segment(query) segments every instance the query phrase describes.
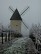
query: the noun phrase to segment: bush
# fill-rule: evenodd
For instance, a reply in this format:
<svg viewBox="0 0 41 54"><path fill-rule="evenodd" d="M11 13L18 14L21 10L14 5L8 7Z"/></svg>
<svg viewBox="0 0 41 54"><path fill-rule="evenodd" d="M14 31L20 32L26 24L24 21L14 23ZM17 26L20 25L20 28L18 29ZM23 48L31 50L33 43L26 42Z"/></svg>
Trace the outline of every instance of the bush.
<svg viewBox="0 0 41 54"><path fill-rule="evenodd" d="M18 37L16 38L21 37L22 37L22 34L18 33L16 33L15 32L14 37Z"/></svg>
<svg viewBox="0 0 41 54"><path fill-rule="evenodd" d="M32 32L29 36L29 39L30 37L35 44L36 40Z"/></svg>

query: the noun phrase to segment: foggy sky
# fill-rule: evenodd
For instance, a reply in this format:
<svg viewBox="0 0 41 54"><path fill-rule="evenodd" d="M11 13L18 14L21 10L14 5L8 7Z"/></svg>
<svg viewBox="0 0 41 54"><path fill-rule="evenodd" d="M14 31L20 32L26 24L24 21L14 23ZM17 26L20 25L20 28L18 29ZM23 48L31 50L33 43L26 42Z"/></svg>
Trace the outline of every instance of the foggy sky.
<svg viewBox="0 0 41 54"><path fill-rule="evenodd" d="M20 13L26 6L27 6L31 7L24 13L25 14L21 16L23 20L26 24L28 26L29 25L30 26L33 22L35 24L40 23L41 25L41 0L0 0L0 21L2 24L6 26L7 25L10 23L10 19L13 13L9 10L9 6L12 6L15 10L17 8Z"/></svg>

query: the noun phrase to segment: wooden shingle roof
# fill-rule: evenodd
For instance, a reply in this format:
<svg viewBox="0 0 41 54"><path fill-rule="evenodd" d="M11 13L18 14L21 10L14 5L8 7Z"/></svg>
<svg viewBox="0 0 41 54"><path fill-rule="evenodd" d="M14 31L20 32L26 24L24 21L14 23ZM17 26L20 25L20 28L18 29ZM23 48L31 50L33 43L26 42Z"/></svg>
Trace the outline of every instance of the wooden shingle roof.
<svg viewBox="0 0 41 54"><path fill-rule="evenodd" d="M11 16L10 20L22 20L22 19L17 9L16 9L12 16Z"/></svg>

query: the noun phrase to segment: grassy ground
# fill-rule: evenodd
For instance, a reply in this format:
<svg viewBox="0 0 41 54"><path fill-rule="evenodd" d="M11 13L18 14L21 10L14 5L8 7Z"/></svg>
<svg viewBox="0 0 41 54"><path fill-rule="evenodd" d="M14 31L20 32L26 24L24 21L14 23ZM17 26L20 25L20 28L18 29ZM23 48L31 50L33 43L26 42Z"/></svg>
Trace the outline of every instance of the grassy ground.
<svg viewBox="0 0 41 54"><path fill-rule="evenodd" d="M9 47L13 44L13 42L17 40L19 38L15 38L10 41L5 42L5 36L3 39L4 39L4 43L2 44L2 38L0 36L0 54L1 54L1 52L5 49Z"/></svg>

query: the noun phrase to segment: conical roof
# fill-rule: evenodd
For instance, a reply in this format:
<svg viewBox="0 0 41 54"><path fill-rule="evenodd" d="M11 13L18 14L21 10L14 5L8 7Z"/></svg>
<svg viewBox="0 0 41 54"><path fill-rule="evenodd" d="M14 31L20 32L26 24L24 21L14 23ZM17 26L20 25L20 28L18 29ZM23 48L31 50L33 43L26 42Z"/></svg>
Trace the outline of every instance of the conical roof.
<svg viewBox="0 0 41 54"><path fill-rule="evenodd" d="M16 9L12 16L11 16L10 20L22 20L22 19L17 9Z"/></svg>

